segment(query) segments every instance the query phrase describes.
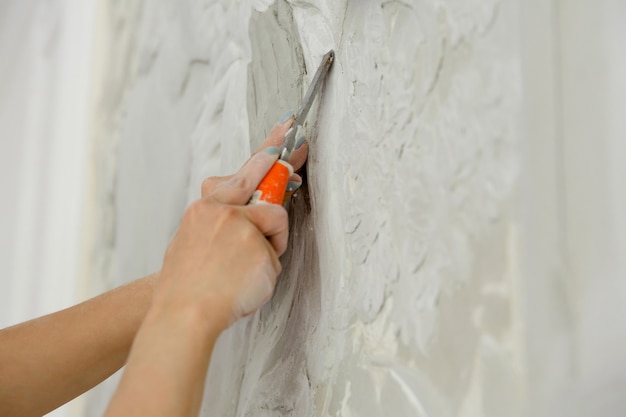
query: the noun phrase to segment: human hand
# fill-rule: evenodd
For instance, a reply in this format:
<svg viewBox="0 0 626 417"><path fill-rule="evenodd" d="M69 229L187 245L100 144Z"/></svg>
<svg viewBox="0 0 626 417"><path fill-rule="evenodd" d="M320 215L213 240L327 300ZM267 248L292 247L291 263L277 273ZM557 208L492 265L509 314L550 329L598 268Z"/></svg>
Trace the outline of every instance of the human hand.
<svg viewBox="0 0 626 417"><path fill-rule="evenodd" d="M292 152L288 162L292 165L294 172L290 177L286 195L286 200L302 185L302 178L296 172L301 169L308 157L308 144L304 137L300 137L296 144L296 149ZM253 154L253 155L270 147L277 147L281 145L285 135L291 126L293 121L294 116L293 111L288 111L282 116L281 121L274 126L264 141ZM216 188L227 182L233 176L213 177L208 177L202 184L202 195L203 197Z"/></svg>
<svg viewBox="0 0 626 417"><path fill-rule="evenodd" d="M291 119L285 123L276 125L260 148L235 175L224 177L213 177L205 180L202 186L202 198L189 206L178 230L168 248L155 290L153 305L159 312L189 310L200 313L204 319L225 328L240 317L253 313L271 297L281 266L278 258L286 249L288 234L287 213L283 207L269 204L245 205L264 176L278 157L278 149L272 145L279 144L291 123ZM302 166L307 157L307 148L305 144L294 152L290 161L296 170ZM299 176L295 175L290 180L301 183Z"/></svg>

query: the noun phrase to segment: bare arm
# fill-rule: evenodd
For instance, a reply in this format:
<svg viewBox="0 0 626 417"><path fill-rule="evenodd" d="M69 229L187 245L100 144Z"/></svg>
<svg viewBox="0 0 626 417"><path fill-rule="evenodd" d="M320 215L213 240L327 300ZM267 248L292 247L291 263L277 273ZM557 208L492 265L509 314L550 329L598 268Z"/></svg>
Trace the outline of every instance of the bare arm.
<svg viewBox="0 0 626 417"><path fill-rule="evenodd" d="M167 255L164 267L158 276L160 296L154 302L153 293L157 275L148 276L71 308L0 331L0 416L22 417L43 415L93 387L124 365L133 344L127 371L107 413L111 416L132 415L157 416L165 410L177 410L163 416L192 415L200 405L202 388L213 344L223 329L235 319L258 308L265 300L255 299L254 294L271 295L274 281L264 282L266 276L275 276L280 266L275 255L284 251L287 230L273 230L274 225L285 226L286 220L280 207L247 208L243 206L262 176L260 172L269 167L267 155L255 157L265 160L265 164L247 164L238 176L208 179L202 186L203 203L188 211L187 226L182 230L189 232L208 231L218 218L219 225L230 225L216 245L193 239L207 235L184 234L180 230ZM262 147L277 146L291 124L291 120L274 127ZM302 167L307 155L306 143L290 160L295 169ZM227 271L215 269L225 252L233 256ZM256 251L262 254L253 259L253 266L241 261L241 254L246 253L246 259ZM207 215L206 208L217 209L221 214L216 218L213 214ZM245 242L256 242L252 251L245 252ZM251 282L229 279L244 276L256 278ZM188 249L192 246L202 250L193 257ZM145 405L147 412L137 411L137 405ZM246 233L232 225L243 225ZM154 413L148 410L153 405L157 406ZM272 267L266 264L267 259L271 259ZM247 273L252 270L257 270L257 275ZM237 286L221 285L230 282Z"/></svg>
<svg viewBox="0 0 626 417"><path fill-rule="evenodd" d="M277 276L281 268L277 257L286 250L288 230L287 214L283 207L265 204L245 206L253 191L277 158L277 154L265 152L254 155L239 172L231 177L207 180L203 185L203 198L191 205L186 212L180 227L166 254L154 296L154 302L135 340L123 377L106 413L105 417L119 417L133 415L149 417L188 417L197 415L201 404L206 374L214 344L222 331L240 317L253 313L271 297ZM278 144L290 123L274 128L263 146ZM295 156L294 167L299 168L305 162L307 149L303 147Z"/></svg>
<svg viewBox="0 0 626 417"><path fill-rule="evenodd" d="M0 416L40 416L54 409L98 384L120 368L126 360L134 337L149 307L155 276L149 276L65 310L17 325L0 331Z"/></svg>
<svg viewBox="0 0 626 417"><path fill-rule="evenodd" d="M193 203L185 214L182 223L167 252L155 292L153 304L136 338L121 382L106 413L107 417L138 415L149 417L197 416L201 401L205 378L213 346L222 330L242 316L253 313L271 297L277 276L281 268L278 255L285 251L287 240L287 212L279 205L262 204L255 206L232 205L220 202L231 199L240 204L245 203L278 155L263 153L252 158L243 169L213 195ZM239 182L242 177L251 181Z"/></svg>

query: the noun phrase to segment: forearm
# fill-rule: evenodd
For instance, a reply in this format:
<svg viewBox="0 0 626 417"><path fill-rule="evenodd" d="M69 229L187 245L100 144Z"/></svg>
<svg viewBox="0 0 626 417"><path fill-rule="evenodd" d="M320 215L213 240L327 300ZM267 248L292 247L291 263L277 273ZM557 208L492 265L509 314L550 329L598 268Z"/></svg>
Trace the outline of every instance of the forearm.
<svg viewBox="0 0 626 417"><path fill-rule="evenodd" d="M120 368L126 361L133 339L145 316L151 301L153 276L149 276L65 310L17 325L0 331L0 415L23 416L40 416L54 409L98 384Z"/></svg>
<svg viewBox="0 0 626 417"><path fill-rule="evenodd" d="M254 191L278 158L279 148L274 147L255 154L238 173L230 177L208 179L203 183L202 198L189 206L185 212L181 224L166 253L151 307L134 341L124 374L106 413L106 417L140 416L147 417L197 417L201 404L206 375L213 347L220 333L234 321L257 310L271 297L277 276L282 268L278 259L287 246L288 228L287 213L282 207L270 204L246 205ZM280 143L293 118L286 123L275 126L264 146ZM306 157L306 146L294 152L296 169L302 166Z"/></svg>
<svg viewBox="0 0 626 417"><path fill-rule="evenodd" d="M188 417L197 415L201 404L205 379L213 346L223 327L218 320L207 322L205 316L190 308L173 311L155 310L149 312L134 342L123 377L104 417L123 417L132 415L150 417Z"/></svg>

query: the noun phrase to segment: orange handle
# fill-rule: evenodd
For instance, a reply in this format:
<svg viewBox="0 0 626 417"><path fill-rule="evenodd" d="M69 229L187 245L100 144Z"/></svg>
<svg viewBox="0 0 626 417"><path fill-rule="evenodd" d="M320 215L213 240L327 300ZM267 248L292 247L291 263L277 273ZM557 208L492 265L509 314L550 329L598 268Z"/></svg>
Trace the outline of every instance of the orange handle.
<svg viewBox="0 0 626 417"><path fill-rule="evenodd" d="M282 204L289 178L293 173L293 168L288 162L278 159L263 179L252 196L248 204L256 204L262 202L274 204Z"/></svg>

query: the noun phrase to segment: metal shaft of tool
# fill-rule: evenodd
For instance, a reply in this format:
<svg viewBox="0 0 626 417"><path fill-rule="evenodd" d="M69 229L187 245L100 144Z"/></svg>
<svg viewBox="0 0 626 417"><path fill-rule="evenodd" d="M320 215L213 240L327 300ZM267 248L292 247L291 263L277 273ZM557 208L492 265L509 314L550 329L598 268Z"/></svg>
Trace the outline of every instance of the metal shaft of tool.
<svg viewBox="0 0 626 417"><path fill-rule="evenodd" d="M323 56L322 61L316 72L309 88L306 93L302 103L295 115L294 121L291 128L287 133L284 138L281 152L280 159L287 161L295 147L297 131L299 126L303 125L314 100L319 92L330 67L334 60L334 51L332 50Z"/></svg>

